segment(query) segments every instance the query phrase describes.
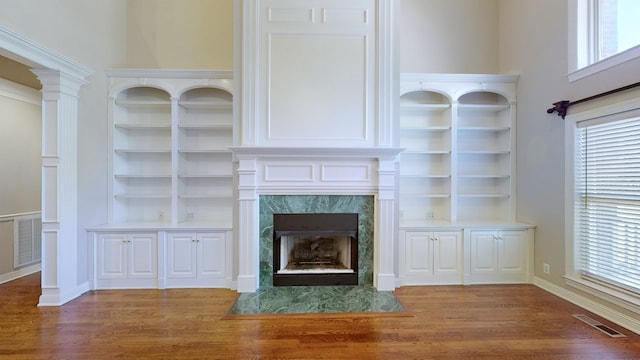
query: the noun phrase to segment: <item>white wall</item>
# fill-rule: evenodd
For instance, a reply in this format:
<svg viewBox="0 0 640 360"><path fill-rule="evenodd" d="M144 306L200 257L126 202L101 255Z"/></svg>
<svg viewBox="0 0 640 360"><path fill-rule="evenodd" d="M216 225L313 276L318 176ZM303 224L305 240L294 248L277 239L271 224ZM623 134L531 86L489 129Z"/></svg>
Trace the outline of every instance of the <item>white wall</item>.
<svg viewBox="0 0 640 360"><path fill-rule="evenodd" d="M559 116L545 113L558 100L576 100L632 83L640 67L640 61L632 61L605 72L571 83L567 80L568 58L568 14L567 1L547 0L500 0L500 71L520 73L518 97L518 126L517 133L518 155L517 162L518 198L518 220L537 225L535 245L535 276L571 292L576 291L565 286L562 276L565 268L565 242L572 239L565 239L565 209L572 204L564 204L565 159L564 154L564 122ZM542 271L542 262L550 263L551 275L545 275Z"/></svg>
<svg viewBox="0 0 640 360"><path fill-rule="evenodd" d="M127 66L137 68L188 69L210 69L231 70L233 63L233 0L192 0L186 1L164 0L127 0Z"/></svg>
<svg viewBox="0 0 640 360"><path fill-rule="evenodd" d="M437 73L498 73L498 0L402 0L401 6L400 37L401 35L400 71L404 73L416 72Z"/></svg>
<svg viewBox="0 0 640 360"><path fill-rule="evenodd" d="M537 225L535 249L535 275L541 276L542 262L548 262L551 267L551 279L560 284L564 261L564 124L560 118L546 113L551 104L568 96L567 71L567 13L565 1L547 0L533 2L520 0L501 2L500 65L502 71L519 73L517 145L517 214L519 220Z"/></svg>
<svg viewBox="0 0 640 360"><path fill-rule="evenodd" d="M7 215L41 210L41 134L42 130L41 113L41 96L38 91L0 78L0 174L0 215ZM13 231L12 221L0 221L0 275L7 274L13 271Z"/></svg>
<svg viewBox="0 0 640 360"><path fill-rule="evenodd" d="M38 91L0 78L0 166L2 170L0 193L0 215L4 215L34 211L40 211L41 155L41 96Z"/></svg>

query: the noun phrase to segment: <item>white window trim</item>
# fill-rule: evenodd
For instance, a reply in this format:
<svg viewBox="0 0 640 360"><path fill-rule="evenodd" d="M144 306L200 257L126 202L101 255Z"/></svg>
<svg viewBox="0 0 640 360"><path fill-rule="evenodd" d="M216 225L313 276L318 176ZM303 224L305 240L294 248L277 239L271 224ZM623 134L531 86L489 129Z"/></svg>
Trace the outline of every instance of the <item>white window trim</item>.
<svg viewBox="0 0 640 360"><path fill-rule="evenodd" d="M590 110L579 112L569 115L565 119L565 240L565 283L569 286L640 315L640 298L636 295L593 281L585 280L577 267L579 253L577 253L574 235L574 225L575 215L574 206L576 197L575 180L575 162L577 127L578 122L611 116L622 115L626 113L636 116L640 115L640 98L616 102Z"/></svg>
<svg viewBox="0 0 640 360"><path fill-rule="evenodd" d="M597 36L595 22L596 15L594 9L594 0L569 0L568 39L568 79L570 83L601 72L632 60L640 58L640 45L634 47L594 63L595 55L597 51L594 47ZM586 59L592 59L587 62Z"/></svg>

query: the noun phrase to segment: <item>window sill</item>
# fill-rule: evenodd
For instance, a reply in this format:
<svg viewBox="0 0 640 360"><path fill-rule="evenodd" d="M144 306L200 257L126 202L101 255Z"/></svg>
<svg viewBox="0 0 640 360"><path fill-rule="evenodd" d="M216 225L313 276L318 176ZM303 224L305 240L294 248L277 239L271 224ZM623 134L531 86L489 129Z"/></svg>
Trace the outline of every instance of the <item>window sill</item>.
<svg viewBox="0 0 640 360"><path fill-rule="evenodd" d="M622 52L604 59L595 63L569 73L568 78L569 82L573 82L601 72L637 58L640 58L640 45L634 47Z"/></svg>
<svg viewBox="0 0 640 360"><path fill-rule="evenodd" d="M640 315L640 297L636 295L626 292L614 289L614 288L591 281L580 278L568 276L565 276L565 283L569 286L577 289L588 294Z"/></svg>

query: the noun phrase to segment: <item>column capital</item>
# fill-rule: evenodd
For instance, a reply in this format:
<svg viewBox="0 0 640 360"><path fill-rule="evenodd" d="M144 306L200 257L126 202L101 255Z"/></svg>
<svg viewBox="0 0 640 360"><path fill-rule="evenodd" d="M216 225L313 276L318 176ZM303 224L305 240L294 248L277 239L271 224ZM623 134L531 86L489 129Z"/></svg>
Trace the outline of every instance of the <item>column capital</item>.
<svg viewBox="0 0 640 360"><path fill-rule="evenodd" d="M84 78L58 70L44 69L31 69L31 70L42 84L42 92L46 99L47 94L56 93L62 93L76 97L77 97L81 86L88 82Z"/></svg>

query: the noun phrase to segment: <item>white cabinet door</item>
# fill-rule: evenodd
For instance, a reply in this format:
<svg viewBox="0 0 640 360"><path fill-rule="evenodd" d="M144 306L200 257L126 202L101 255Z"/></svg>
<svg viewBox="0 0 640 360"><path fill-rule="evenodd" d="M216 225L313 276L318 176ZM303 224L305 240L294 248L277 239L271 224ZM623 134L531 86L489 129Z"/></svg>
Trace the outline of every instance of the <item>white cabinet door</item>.
<svg viewBox="0 0 640 360"><path fill-rule="evenodd" d="M97 263L95 288L101 289L118 288L152 288L157 287L158 265L157 259L158 255L157 238L157 233L136 233L115 232L111 233L97 233L96 254Z"/></svg>
<svg viewBox="0 0 640 360"><path fill-rule="evenodd" d="M405 284L410 285L433 284L460 284L462 281L462 260L463 256L462 243L462 239L459 232L439 232L405 231L405 263L404 276Z"/></svg>
<svg viewBox="0 0 640 360"><path fill-rule="evenodd" d="M488 273L493 273L497 272L497 244L495 231L473 231L471 237L471 272L475 274Z"/></svg>
<svg viewBox="0 0 640 360"><path fill-rule="evenodd" d="M97 244L97 279L127 279L127 249L128 235L119 233L110 233L108 234L99 234Z"/></svg>
<svg viewBox="0 0 640 360"><path fill-rule="evenodd" d="M197 241L198 250L197 257L198 255L197 262L198 263L197 270L198 277L203 278L217 278L225 276L226 260L226 238L224 232L218 232L216 233L206 233L198 234Z"/></svg>
<svg viewBox="0 0 640 360"><path fill-rule="evenodd" d="M505 230L503 231L471 231L471 237L470 242L471 250L470 269L472 283L519 283L528 282L529 265L528 264L530 255L529 251L527 231L523 230Z"/></svg>
<svg viewBox="0 0 640 360"><path fill-rule="evenodd" d="M221 286L225 284L226 274L226 232L221 231L217 232L193 232L183 233L177 232L168 234L167 268L167 286L176 288Z"/></svg>
<svg viewBox="0 0 640 360"><path fill-rule="evenodd" d="M167 272L167 276L171 278L195 278L197 269L197 257L196 234L192 233L172 233L168 235L168 246L167 261L168 267Z"/></svg>
<svg viewBox="0 0 640 360"><path fill-rule="evenodd" d="M156 234L148 234L128 234L128 255L129 259L128 274L128 278L156 278L158 273L157 258L158 251L157 248L157 238Z"/></svg>
<svg viewBox="0 0 640 360"><path fill-rule="evenodd" d="M499 233L498 258L498 271L503 274L509 274L509 273L517 275L522 274L526 271L526 241L522 231L503 231Z"/></svg>
<svg viewBox="0 0 640 360"><path fill-rule="evenodd" d="M433 234L430 232L407 232L405 238L405 253L406 275L410 277L421 277L432 276L433 272L433 258L432 254L433 250Z"/></svg>
<svg viewBox="0 0 640 360"><path fill-rule="evenodd" d="M462 243L462 239L459 232L434 232L433 253L434 275L443 282L450 283L460 283L463 269L462 263L463 254Z"/></svg>

